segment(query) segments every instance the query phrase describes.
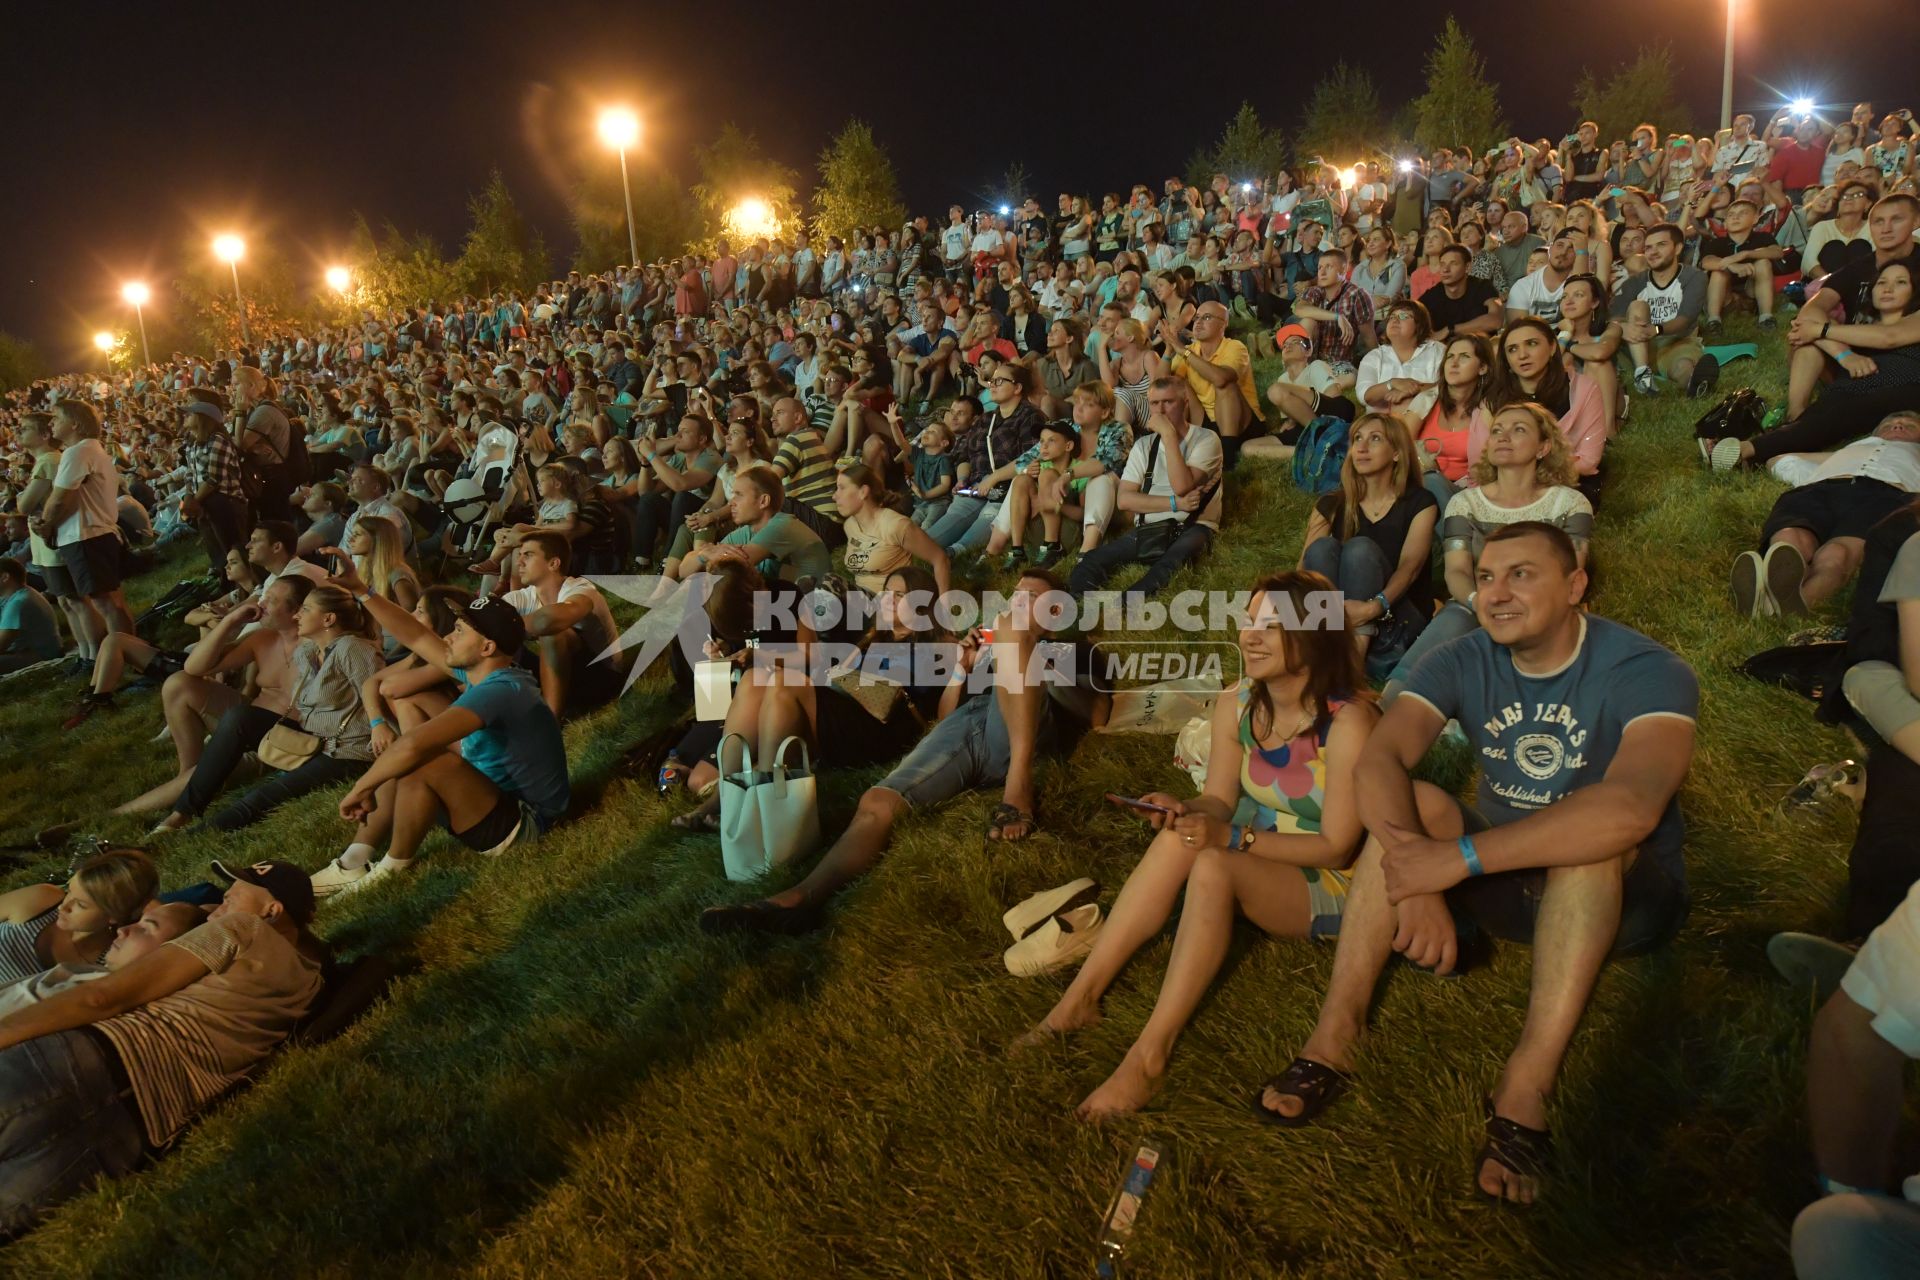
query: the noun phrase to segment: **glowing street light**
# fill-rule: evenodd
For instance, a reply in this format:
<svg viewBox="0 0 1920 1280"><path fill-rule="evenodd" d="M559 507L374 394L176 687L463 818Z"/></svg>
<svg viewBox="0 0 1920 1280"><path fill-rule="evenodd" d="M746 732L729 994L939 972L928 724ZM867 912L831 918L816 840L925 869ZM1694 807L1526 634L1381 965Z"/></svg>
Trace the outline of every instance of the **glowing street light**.
<svg viewBox="0 0 1920 1280"><path fill-rule="evenodd" d="M111 353L117 345L115 337L111 332L102 330L95 333L92 340L97 349L104 353Z"/></svg>
<svg viewBox="0 0 1920 1280"><path fill-rule="evenodd" d="M121 291L123 299L135 309L138 326L141 338L143 364L150 366L152 362L144 322L143 307L150 299L150 289L144 282L129 282L124 284Z"/></svg>
<svg viewBox="0 0 1920 1280"><path fill-rule="evenodd" d="M324 276L326 284L335 291L342 294L347 293L351 286L351 272L344 266L335 265L326 269Z"/></svg>
<svg viewBox="0 0 1920 1280"><path fill-rule="evenodd" d="M749 197L739 202L732 212L732 221L737 232L747 237L768 237L775 233L776 225L772 210L766 201L757 197Z"/></svg>
<svg viewBox="0 0 1920 1280"><path fill-rule="evenodd" d="M598 120L598 132L603 142L619 153L630 253L629 265L638 266L637 237L633 214L627 164L627 151L638 140L640 125L637 115L625 108L613 107L602 111Z"/></svg>
<svg viewBox="0 0 1920 1280"><path fill-rule="evenodd" d="M243 297L237 272L237 262L245 254L245 242L240 236L229 233L216 236L211 245L215 256L230 265L236 298L242 344L246 345L250 341Z"/></svg>

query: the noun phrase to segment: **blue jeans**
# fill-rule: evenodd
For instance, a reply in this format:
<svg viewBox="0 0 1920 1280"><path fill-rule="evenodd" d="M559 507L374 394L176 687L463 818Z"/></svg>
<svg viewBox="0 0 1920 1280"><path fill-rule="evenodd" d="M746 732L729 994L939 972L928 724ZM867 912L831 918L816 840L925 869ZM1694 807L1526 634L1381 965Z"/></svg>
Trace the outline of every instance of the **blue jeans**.
<svg viewBox="0 0 1920 1280"><path fill-rule="evenodd" d="M135 1168L145 1154L143 1126L132 1098L122 1096L104 1046L88 1032L69 1030L29 1040L0 1052L0 1235L13 1236L31 1227L43 1214L103 1176L119 1177Z"/></svg>
<svg viewBox="0 0 1920 1280"><path fill-rule="evenodd" d="M1382 702L1388 702L1396 695L1421 658L1442 644L1469 634L1480 627L1474 611L1458 601L1449 601L1431 620L1392 670Z"/></svg>
<svg viewBox="0 0 1920 1280"><path fill-rule="evenodd" d="M1114 573L1126 564L1148 562L1148 571L1127 591L1128 595L1148 596L1161 590L1177 571L1198 559L1210 549L1215 531L1197 522L1182 529L1165 552L1150 560L1141 543L1145 526L1136 526L1117 537L1080 556L1069 578L1069 591L1076 596L1082 596L1103 586Z"/></svg>
<svg viewBox="0 0 1920 1280"><path fill-rule="evenodd" d="M1435 498L1438 504L1440 516L1444 517L1447 506L1454 495L1458 492L1453 483L1449 481L1437 470L1429 469L1423 473L1423 485Z"/></svg>
<svg viewBox="0 0 1920 1280"><path fill-rule="evenodd" d="M371 761L353 761L336 759L320 751L294 770L279 772L252 787L214 815L208 822L215 830L234 831L252 824L280 805L309 793L356 777L370 766Z"/></svg>
<svg viewBox="0 0 1920 1280"><path fill-rule="evenodd" d="M1348 600L1370 600L1384 590L1394 568L1383 548L1369 537L1358 535L1340 542L1326 535L1309 546L1303 556L1303 567L1330 579ZM1422 633L1428 621L1419 610L1399 600L1381 620L1363 627L1360 633L1375 636L1368 649L1368 666L1377 668L1392 662Z"/></svg>
<svg viewBox="0 0 1920 1280"><path fill-rule="evenodd" d="M992 522L1003 504L999 501L961 495L953 497L946 514L926 531L935 544L950 552L956 552L984 545L990 535Z"/></svg>

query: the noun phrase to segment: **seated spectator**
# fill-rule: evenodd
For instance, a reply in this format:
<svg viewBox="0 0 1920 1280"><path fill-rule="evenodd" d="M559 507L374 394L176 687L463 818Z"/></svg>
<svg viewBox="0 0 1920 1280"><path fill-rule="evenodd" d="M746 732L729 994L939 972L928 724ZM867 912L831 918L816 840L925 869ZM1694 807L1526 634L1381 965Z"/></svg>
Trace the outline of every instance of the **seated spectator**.
<svg viewBox="0 0 1920 1280"><path fill-rule="evenodd" d="M1749 201L1737 199L1726 207L1724 235L1704 237L1700 249L1700 268L1709 275L1703 331L1715 331L1720 325L1728 294L1737 288L1753 299L1758 312L1758 324L1764 329L1774 326L1773 306L1775 266L1785 258L1785 251L1771 235L1754 229L1759 210Z"/></svg>
<svg viewBox="0 0 1920 1280"><path fill-rule="evenodd" d="M600 590L585 578L570 575L571 550L565 540L552 533L538 532L528 534L515 550L515 580L521 585L501 596L520 613L532 651L543 698L556 717L575 716L603 705L619 694L627 675L619 629Z"/></svg>
<svg viewBox="0 0 1920 1280"><path fill-rule="evenodd" d="M831 553L817 532L788 511L784 490L779 474L771 467L751 467L736 475L730 513L734 527L722 540L693 550L680 563L681 578L730 561L749 564L765 577L794 581L823 578L832 571ZM832 527L842 529L837 519Z"/></svg>
<svg viewBox="0 0 1920 1280"><path fill-rule="evenodd" d="M148 1151L168 1147L197 1115L242 1081L287 1037L316 1001L323 985L318 946L305 931L314 903L304 875L286 863L266 862L230 870L216 861L214 871L234 882L206 922L97 981L71 987L0 1018L0 1103L14 1119L0 1141L0 1229L14 1236L100 1176L119 1176L136 1168Z"/></svg>
<svg viewBox="0 0 1920 1280"><path fill-rule="evenodd" d="M1353 650L1339 628L1282 629L1281 617L1308 617L1311 595L1333 585L1314 572L1273 575L1254 584L1252 615L1239 637L1244 677L1213 704L1206 784L1201 794L1185 802L1159 791L1141 798L1169 811L1146 816L1159 833L1131 872L1085 962L1053 1008L1020 1043L1036 1043L1098 1021L1101 998L1133 955L1165 925L1184 889L1184 901L1169 963L1152 1015L1118 1067L1077 1109L1082 1119L1100 1119L1141 1109L1163 1085L1172 1049L1225 960L1239 913L1273 936L1322 939L1338 935L1351 862L1365 836L1352 785L1353 767L1378 717ZM1273 597L1285 596L1291 607L1278 610ZM1236 819L1247 804L1252 810L1244 825Z"/></svg>
<svg viewBox="0 0 1920 1280"><path fill-rule="evenodd" d="M835 479L834 455L824 435L812 425L799 401L789 396L776 401L771 418L775 450L770 466L774 474L781 480L786 501L786 514L817 534L829 551L844 544L844 536L832 498ZM830 389L840 380L830 376L827 381Z"/></svg>
<svg viewBox="0 0 1920 1280"><path fill-rule="evenodd" d="M670 445L644 436L634 442L646 469L641 472L634 504L633 544L636 563L645 566L655 562L656 545L664 533L670 544L675 531L684 528L688 519L708 501L716 475L722 464L722 455L711 447L712 428L705 418L690 415L683 418Z"/></svg>
<svg viewBox="0 0 1920 1280"><path fill-rule="evenodd" d="M1911 504L1920 492L1920 409L1896 411L1880 421L1871 435L1829 454L1782 455L1774 460L1773 473L1794 486L1777 499L1761 533L1761 551L1742 551L1733 564L1731 587L1736 613L1749 618L1802 616L1840 592L1861 564L1867 533L1885 517Z"/></svg>
<svg viewBox="0 0 1920 1280"><path fill-rule="evenodd" d="M1342 249L1330 248L1320 253L1314 284L1301 290L1292 312L1313 337L1313 358L1325 361L1337 376L1356 372L1356 358L1375 345L1374 310L1371 297L1347 279L1348 254Z"/></svg>
<svg viewBox="0 0 1920 1280"><path fill-rule="evenodd" d="M413 532L411 520L392 495L392 482L385 472L369 463L358 463L348 472L347 493L356 505L346 520L342 537L350 536L352 530L361 520L377 517L387 518L401 529L403 540L409 548L413 545ZM476 458L480 454L476 446Z"/></svg>
<svg viewBox="0 0 1920 1280"><path fill-rule="evenodd" d="M539 502L534 522L522 521L494 530L492 553L488 559L470 566L469 571L481 577L484 593L491 580L509 574L513 551L529 536L535 533L555 534L570 544L581 530L579 515L581 505L574 493L570 470L556 461L540 466L536 473Z"/></svg>
<svg viewBox="0 0 1920 1280"><path fill-rule="evenodd" d="M1575 486L1576 477L1565 441L1550 411L1536 404L1517 403L1494 413L1484 448L1471 473L1476 483L1455 493L1441 517L1444 580L1450 597L1400 660L1382 692L1382 703L1389 706L1425 654L1482 626L1473 566L1487 537L1503 525L1545 523L1566 532L1572 540L1583 568L1593 520L1591 503Z"/></svg>
<svg viewBox="0 0 1920 1280"><path fill-rule="evenodd" d="M1920 198L1903 192L1887 195L1873 204L1867 219L1874 252L1871 257L1859 256L1830 274L1820 289L1810 293L1789 327L1788 339L1791 350L1786 417L1791 423L1805 414L1823 377L1836 376L1856 342L1874 351L1893 345L1891 333L1862 334L1860 321L1881 313L1874 300L1882 269L1895 262L1905 263L1911 273L1920 267L1920 247L1914 243L1915 230L1920 228ZM1835 321L1835 313L1844 308L1845 324ZM1901 334L1901 342L1916 341L1913 337Z"/></svg>
<svg viewBox="0 0 1920 1280"><path fill-rule="evenodd" d="M488 856L497 856L544 833L565 814L571 798L566 752L557 718L542 697L534 675L513 663L528 638L525 625L515 607L503 599L478 597L467 607L445 639L392 603L372 594L349 572L336 581L363 600L376 621L422 659L456 681L463 690L445 710L397 737L359 778L339 804L340 816L363 830L376 808L390 808L388 850L377 864L362 841L313 876L311 889L318 898L358 891L383 878L410 870L421 842L442 824L466 847Z"/></svg>
<svg viewBox="0 0 1920 1280"><path fill-rule="evenodd" d="M1806 1065L1808 1121L1820 1197L1798 1214L1792 1230L1792 1253L1797 1280L1892 1280L1920 1269L1920 1207L1899 1196L1894 1150L1905 1104L1904 1079L1908 1063L1920 1053L1920 891L1917 884L1894 913L1874 930L1815 1019Z"/></svg>
<svg viewBox="0 0 1920 1280"><path fill-rule="evenodd" d="M289 575L261 591L259 600L244 600L217 619L186 656L181 670L170 675L162 686L163 716L177 754L176 776L114 809L120 815L171 809L182 796L209 747L232 759L212 766L225 778L241 754L254 748L267 731L289 714L294 685L293 652L300 642L300 613L314 583L302 575ZM251 670L252 701L225 680Z"/></svg>
<svg viewBox="0 0 1920 1280"><path fill-rule="evenodd" d="M1037 564L1049 568L1065 550L1059 525L1068 517L1081 520L1080 552L1084 554L1100 546L1117 510L1120 477L1131 443L1133 431L1114 417L1118 401L1106 382L1091 380L1081 385L1071 396L1071 423L1050 423L1039 442L1018 460L1006 503L995 518L986 553L998 556L1017 535L1023 541L1016 554L1024 560L1024 537L1033 515L1043 518L1043 542ZM1049 429L1058 435L1053 459L1042 457ZM1056 522L1049 534L1044 523L1049 517Z"/></svg>
<svg viewBox="0 0 1920 1280"><path fill-rule="evenodd" d="M1228 314L1225 305L1213 300L1196 308L1191 344L1177 345L1170 326L1163 321L1162 336L1166 342L1172 371L1184 376L1201 410L1204 425L1218 434L1228 468L1237 464L1241 441L1264 430L1264 415L1253 380L1250 354L1243 342L1226 336Z"/></svg>
<svg viewBox="0 0 1920 1280"><path fill-rule="evenodd" d="M1384 315L1393 303L1406 299L1408 292L1408 280L1405 266L1395 254L1391 228L1376 226L1366 231L1362 244L1365 253L1354 263L1351 280L1369 295L1376 315Z"/></svg>
<svg viewBox="0 0 1920 1280"><path fill-rule="evenodd" d="M1068 587L1077 597L1098 589L1123 565L1142 562L1150 567L1127 591L1144 596L1158 592L1179 570L1206 554L1219 527L1223 505L1221 491L1224 467L1218 437L1206 427L1189 425L1187 385L1178 378L1163 375L1154 381L1149 398L1150 418L1132 444L1119 489L1118 510L1134 515L1134 527L1078 558Z"/></svg>
<svg viewBox="0 0 1920 1280"><path fill-rule="evenodd" d="M1125 316L1103 315L1102 322L1110 326L1108 330L1096 330L1092 339L1102 378L1113 391L1117 402L1116 414L1120 421L1137 430L1147 417L1147 393L1153 379L1167 372L1167 367L1160 354L1149 345L1147 331L1139 321Z"/></svg>
<svg viewBox="0 0 1920 1280"><path fill-rule="evenodd" d="M1813 223L1801 252L1800 269L1805 277L1833 274L1858 257L1873 255L1874 245L1868 223L1868 213L1875 196L1874 187L1866 181L1850 180L1810 198L1802 212Z"/></svg>
<svg viewBox="0 0 1920 1280"><path fill-rule="evenodd" d="M836 482L835 500L847 538L844 562L858 589L875 594L883 588L888 574L918 558L928 566L942 595L949 589L949 561L946 552L928 536L925 530L895 508L879 477L867 466L858 463L841 470Z"/></svg>
<svg viewBox="0 0 1920 1280"><path fill-rule="evenodd" d="M247 791L210 819L215 830L234 831L257 821L278 805L351 777L371 756L369 723L361 703L361 686L384 663L376 646L367 638L368 620L361 601L340 588L328 585L311 588L296 614L297 643L292 652L291 692L285 717L270 717L256 706L233 707L221 719L168 817L153 829L156 834L181 829L206 810L233 771L249 741L257 746L282 720L319 743L301 764L272 776Z"/></svg>
<svg viewBox="0 0 1920 1280"><path fill-rule="evenodd" d="M913 500L912 521L923 529L932 527L947 511L955 485L954 462L951 453L953 435L944 422L931 422L923 428L910 447L908 486ZM956 405L973 403L963 398L952 402Z"/></svg>
<svg viewBox="0 0 1920 1280"><path fill-rule="evenodd" d="M1485 337L1472 333L1447 340L1433 407L1420 427L1416 441L1423 454L1423 483L1443 512L1456 490L1473 484L1471 470L1483 450L1491 420L1485 401L1495 364L1492 345Z"/></svg>
<svg viewBox="0 0 1920 1280"><path fill-rule="evenodd" d="M1385 670L1415 640L1431 618L1434 607L1430 567L1438 509L1434 495L1422 485L1422 462L1404 420L1378 411L1363 414L1353 425L1337 489L1319 499L1309 520L1299 567L1327 578L1344 593L1344 630L1353 638L1362 657Z"/></svg>
<svg viewBox="0 0 1920 1280"><path fill-rule="evenodd" d="M672 590L666 584L678 579L681 562L696 545L704 545L730 529L730 508L735 477L745 468L769 463L772 456L771 444L764 429L753 419L729 421L724 438L724 447L710 495L702 505L674 530L661 571L664 579L662 598Z"/></svg>
<svg viewBox="0 0 1920 1280"><path fill-rule="evenodd" d="M1570 228L1554 236L1547 246L1545 264L1523 276L1514 283L1506 298L1505 312L1508 322L1529 315L1555 325L1559 320L1562 293L1567 282L1576 272L1587 268L1589 251L1584 233Z"/></svg>
<svg viewBox="0 0 1920 1280"><path fill-rule="evenodd" d="M939 722L883 780L863 794L851 823L805 879L792 888L757 901L709 908L700 919L706 932L804 933L822 927L830 895L880 861L894 825L908 810L930 808L971 790L1001 787L1003 799L990 820L987 838L1018 841L1034 831L1037 792L1032 768L1040 752L1068 749L1082 727L1105 722L1106 698L1077 684L1069 687L1023 678L1035 658L1036 645L1053 644L1043 626L1047 611L1034 609L1035 599L1064 587L1051 572L1028 568L1016 583L1012 611L994 621L992 642L985 642L978 627L960 642L960 662L941 702ZM992 678L997 670L1007 670L1009 678Z"/></svg>
<svg viewBox="0 0 1920 1280"><path fill-rule="evenodd" d="M1681 262L1684 234L1673 223L1661 223L1646 230L1645 240L1646 272L1630 275L1614 294L1611 316L1623 322L1622 334L1634 367L1633 382L1635 394L1651 397L1657 394L1656 374L1696 395L1712 388L1718 372L1717 362L1706 357L1695 328L1707 293L1704 273Z"/></svg>
<svg viewBox="0 0 1920 1280"><path fill-rule="evenodd" d="M1606 432L1606 417L1599 388L1589 377L1568 371L1554 330L1545 322L1532 316L1511 321L1502 333L1496 350L1496 362L1487 395L1489 411L1496 413L1511 404L1530 403L1543 405L1555 416L1583 490L1590 502L1599 496Z"/></svg>
<svg viewBox="0 0 1920 1280"><path fill-rule="evenodd" d="M1462 930L1470 927L1533 947L1537 976L1521 1040L1487 1099L1486 1141L1475 1161L1474 1186L1495 1200L1532 1203L1551 1169L1546 1103L1604 958L1657 946L1677 932L1689 909L1677 797L1692 755L1698 686L1686 663L1644 636L1579 608L1586 581L1572 541L1560 528L1525 521L1490 535L1474 567L1486 630L1433 653L1370 737L1353 772L1359 808L1372 834L1355 867L1340 928L1332 982L1314 1032L1290 1066L1262 1089L1257 1103L1278 1123L1294 1127L1314 1120L1351 1084L1354 1054L1382 970L1395 951L1443 975L1455 969ZM1482 768L1476 811L1411 775L1449 719L1460 722Z"/></svg>
<svg viewBox="0 0 1920 1280"><path fill-rule="evenodd" d="M0 557L0 674L10 673L41 662L58 658L63 651L56 615L50 602L29 584L25 567L16 559ZM109 641L122 634L114 632Z"/></svg>
<svg viewBox="0 0 1920 1280"><path fill-rule="evenodd" d="M1571 276L1563 287L1560 300L1560 318L1555 327L1557 340L1564 353L1570 376L1575 373L1592 381L1599 395L1604 425L1604 439L1611 441L1620 422L1622 397L1615 359L1621 343L1621 325L1609 316L1610 296L1598 275L1586 271Z"/></svg>
<svg viewBox="0 0 1920 1280"><path fill-rule="evenodd" d="M1283 367L1267 388L1267 399L1280 413L1276 435L1247 442L1245 449L1256 456L1289 459L1303 429L1319 416L1336 416L1350 422L1358 410L1346 394L1355 385L1356 375L1336 375L1324 361L1311 359L1312 339L1303 326L1288 323L1275 332L1275 341Z"/></svg>
<svg viewBox="0 0 1920 1280"><path fill-rule="evenodd" d="M346 512L348 505L346 491L337 483L326 481L312 486L301 495L301 508L308 521L300 534L295 550L296 556L303 558L317 554L323 546L346 546ZM406 535L395 526L404 548Z"/></svg>
<svg viewBox="0 0 1920 1280"><path fill-rule="evenodd" d="M1440 379L1444 346L1430 338L1431 324L1424 307L1418 301L1404 300L1392 304L1384 310L1383 342L1367 353L1360 364L1354 391L1367 409L1392 414L1412 429L1418 429L1434 404Z"/></svg>
<svg viewBox="0 0 1920 1280"><path fill-rule="evenodd" d="M1467 274L1473 252L1462 243L1441 249L1438 262L1438 282L1418 296L1418 300L1427 311L1435 341L1447 342L1456 336L1496 334L1502 326L1504 311L1499 292L1487 281Z"/></svg>
<svg viewBox="0 0 1920 1280"><path fill-rule="evenodd" d="M186 902L147 902L139 917L113 930L111 941L98 961L55 962L38 973L0 987L0 1018L79 985L111 974L203 923L205 917L201 909Z"/></svg>
<svg viewBox="0 0 1920 1280"><path fill-rule="evenodd" d="M0 895L0 985L21 981L56 965L100 964L110 947L117 930L138 919L158 887L158 875L149 858L140 850L116 849L98 853L80 863L64 884L35 883Z"/></svg>
<svg viewBox="0 0 1920 1280"><path fill-rule="evenodd" d="M1920 291L1915 287L1920 255L1890 261L1874 270L1869 309L1845 324L1822 323L1827 336L1816 340L1816 347L1834 346L1844 376L1826 385L1819 398L1777 428L1745 440L1725 439L1701 442L1715 470L1766 464L1785 454L1826 451L1857 437L1865 427L1891 413L1920 408Z"/></svg>

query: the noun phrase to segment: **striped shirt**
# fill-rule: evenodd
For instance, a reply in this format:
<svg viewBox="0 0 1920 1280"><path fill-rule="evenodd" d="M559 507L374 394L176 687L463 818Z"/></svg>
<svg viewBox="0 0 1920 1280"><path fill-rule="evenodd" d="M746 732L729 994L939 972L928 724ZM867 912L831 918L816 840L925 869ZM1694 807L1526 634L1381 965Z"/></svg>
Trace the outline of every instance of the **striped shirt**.
<svg viewBox="0 0 1920 1280"><path fill-rule="evenodd" d="M0 923L0 983L11 983L42 972L48 966L39 956L36 949L37 939L43 930L53 926L57 911L57 904L26 921Z"/></svg>
<svg viewBox="0 0 1920 1280"><path fill-rule="evenodd" d="M822 435L811 427L796 429L782 439L772 461L773 468L782 475L786 503L804 502L816 511L838 522L841 518L833 500L837 472Z"/></svg>
<svg viewBox="0 0 1920 1280"><path fill-rule="evenodd" d="M130 1079L151 1146L163 1147L180 1134L198 1112L242 1080L284 1040L319 995L323 983L318 965L259 917L235 913L213 919L164 945L185 951L207 966L208 974L173 993L96 1026L115 1046Z"/></svg>

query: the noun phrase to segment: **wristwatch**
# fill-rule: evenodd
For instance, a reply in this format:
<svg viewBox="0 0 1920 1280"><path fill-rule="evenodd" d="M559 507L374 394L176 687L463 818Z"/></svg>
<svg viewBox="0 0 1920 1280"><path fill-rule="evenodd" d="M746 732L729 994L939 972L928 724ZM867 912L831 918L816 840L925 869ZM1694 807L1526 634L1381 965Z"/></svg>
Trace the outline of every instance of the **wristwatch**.
<svg viewBox="0 0 1920 1280"><path fill-rule="evenodd" d="M1242 830L1236 851L1241 852L1250 851L1257 833L1255 828L1250 823Z"/></svg>

